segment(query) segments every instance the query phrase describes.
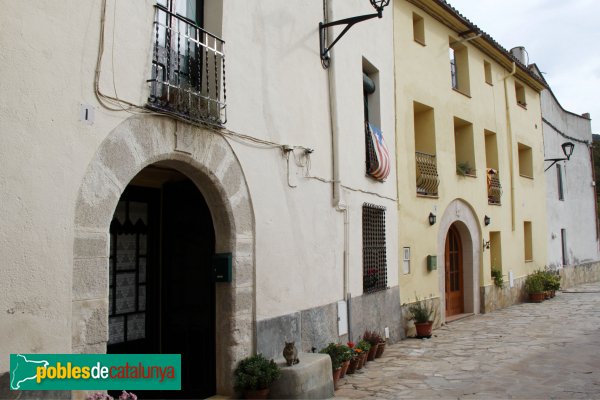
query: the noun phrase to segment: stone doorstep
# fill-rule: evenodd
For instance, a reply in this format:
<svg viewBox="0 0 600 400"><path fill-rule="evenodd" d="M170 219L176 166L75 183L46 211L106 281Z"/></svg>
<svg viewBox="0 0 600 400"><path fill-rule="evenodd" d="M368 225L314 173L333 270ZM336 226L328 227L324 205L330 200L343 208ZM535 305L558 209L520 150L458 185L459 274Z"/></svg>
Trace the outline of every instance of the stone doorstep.
<svg viewBox="0 0 600 400"><path fill-rule="evenodd" d="M288 366L283 358L276 359L275 362L280 366L282 374L280 379L273 383L269 397L280 399L321 399L334 397L334 391L331 362L329 355L316 353L298 353L299 363L292 366Z"/></svg>

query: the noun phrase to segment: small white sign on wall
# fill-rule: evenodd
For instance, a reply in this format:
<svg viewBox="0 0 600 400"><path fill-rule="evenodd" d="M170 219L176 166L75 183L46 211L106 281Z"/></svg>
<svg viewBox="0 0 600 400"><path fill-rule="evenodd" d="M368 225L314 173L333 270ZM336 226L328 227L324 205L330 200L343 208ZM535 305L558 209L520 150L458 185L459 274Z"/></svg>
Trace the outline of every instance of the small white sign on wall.
<svg viewBox="0 0 600 400"><path fill-rule="evenodd" d="M513 271L509 271L509 284L510 288L513 288L514 286L514 276Z"/></svg>

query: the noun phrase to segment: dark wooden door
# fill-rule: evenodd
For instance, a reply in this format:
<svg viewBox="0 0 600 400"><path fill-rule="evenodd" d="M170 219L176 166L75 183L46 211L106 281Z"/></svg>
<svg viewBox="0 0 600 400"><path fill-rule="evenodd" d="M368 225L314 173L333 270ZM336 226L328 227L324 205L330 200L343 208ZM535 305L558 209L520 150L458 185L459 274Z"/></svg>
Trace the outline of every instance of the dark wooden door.
<svg viewBox="0 0 600 400"><path fill-rule="evenodd" d="M453 224L448 231L445 246L445 289L446 311L446 317L463 313L464 311L464 294L463 271L463 264L462 247L458 230Z"/></svg>
<svg viewBox="0 0 600 400"><path fill-rule="evenodd" d="M134 391L142 398L205 398L216 394L215 309L215 285L212 279L211 262L215 245L214 231L211 214L202 195L190 180L163 184L162 190L129 186L120 200L111 225L110 286L109 353L144 353L181 354L181 391ZM121 392L114 392L115 399Z"/></svg>
<svg viewBox="0 0 600 400"><path fill-rule="evenodd" d="M211 262L214 251L215 239L211 215L203 197L193 183L188 181L165 184L163 188L163 228L162 235L163 245L161 313L161 328L162 334L161 353L182 354L182 392L174 396L180 398L184 397L203 398L216 394L215 311L215 288L211 272Z"/></svg>

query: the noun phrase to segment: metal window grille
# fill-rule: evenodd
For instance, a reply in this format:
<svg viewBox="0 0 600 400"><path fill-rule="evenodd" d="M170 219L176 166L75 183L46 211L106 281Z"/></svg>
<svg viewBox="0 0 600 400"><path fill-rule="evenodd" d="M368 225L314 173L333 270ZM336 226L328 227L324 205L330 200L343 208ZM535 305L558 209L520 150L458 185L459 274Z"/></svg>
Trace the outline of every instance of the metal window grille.
<svg viewBox="0 0 600 400"><path fill-rule="evenodd" d="M387 270L386 247L385 208L381 206L365 203L362 209L363 235L363 293L370 293L388 288L387 287Z"/></svg>
<svg viewBox="0 0 600 400"><path fill-rule="evenodd" d="M436 196L438 195L438 188L440 181L438 175L437 169L436 156L434 155L421 152L415 152L416 168L416 181L417 193L421 195Z"/></svg>
<svg viewBox="0 0 600 400"><path fill-rule="evenodd" d="M224 41L203 29L191 20L174 12L171 6L167 7L156 3L155 9L153 57L152 62L150 85L151 92L148 101L149 108L176 115L181 118L196 122L201 122L221 125L226 122L226 86Z"/></svg>
<svg viewBox="0 0 600 400"><path fill-rule="evenodd" d="M493 205L500 205L501 203L502 187L500 182L499 175L497 172L493 174L488 171L487 178L488 200L488 204Z"/></svg>

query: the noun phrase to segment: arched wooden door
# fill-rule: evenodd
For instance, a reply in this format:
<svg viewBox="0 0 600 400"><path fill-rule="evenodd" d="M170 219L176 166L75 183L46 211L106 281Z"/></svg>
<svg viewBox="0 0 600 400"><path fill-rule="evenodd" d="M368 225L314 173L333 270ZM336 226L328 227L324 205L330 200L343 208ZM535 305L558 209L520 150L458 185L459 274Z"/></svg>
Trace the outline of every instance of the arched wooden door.
<svg viewBox="0 0 600 400"><path fill-rule="evenodd" d="M462 246L459 233L456 227L452 225L449 230L446 238L445 247L445 291L446 317L463 313L464 311L464 291L463 268L463 261Z"/></svg>

